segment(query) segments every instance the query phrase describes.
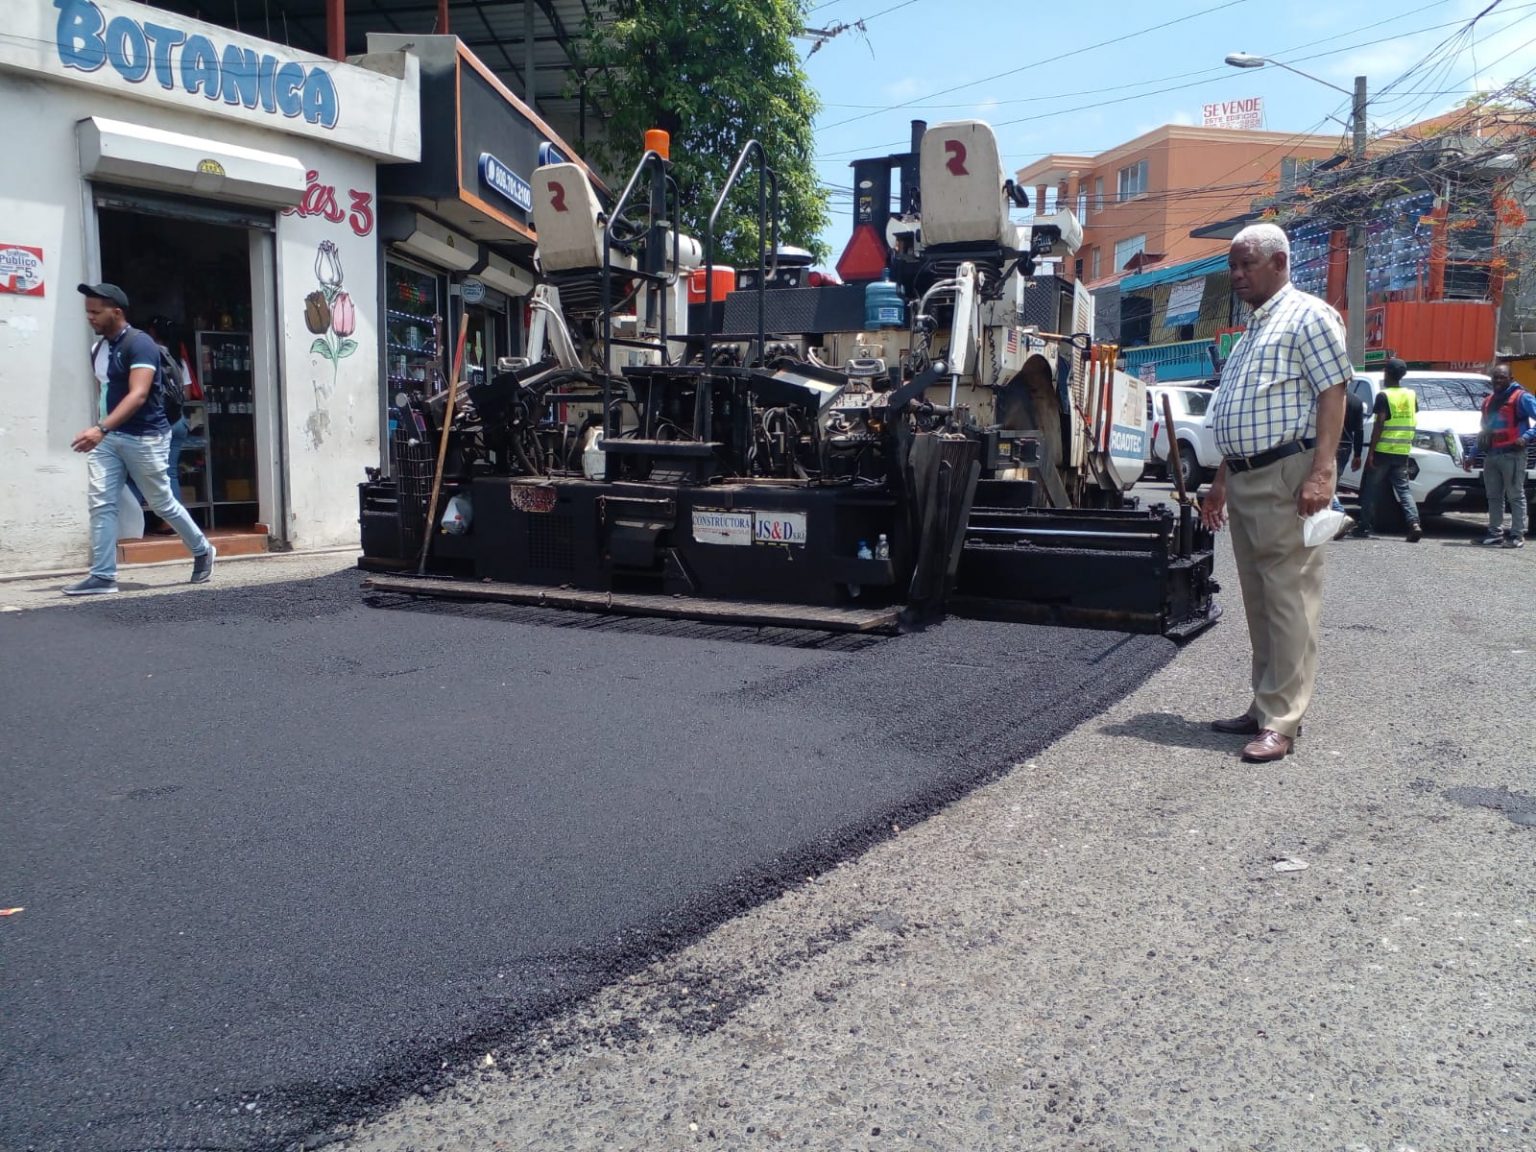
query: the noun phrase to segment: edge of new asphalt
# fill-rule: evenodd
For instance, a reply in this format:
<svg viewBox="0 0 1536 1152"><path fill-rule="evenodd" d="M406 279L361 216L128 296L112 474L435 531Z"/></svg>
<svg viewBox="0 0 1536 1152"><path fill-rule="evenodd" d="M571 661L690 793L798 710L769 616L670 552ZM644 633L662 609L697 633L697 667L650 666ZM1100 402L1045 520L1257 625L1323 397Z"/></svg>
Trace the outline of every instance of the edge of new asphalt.
<svg viewBox="0 0 1536 1152"><path fill-rule="evenodd" d="M1522 699L1500 689L1536 677L1536 643L1529 644L1529 553L1476 547L1480 517L1436 519L1419 546L1393 538L1330 545L1320 689L1297 754L1277 766L1241 766L1236 741L1206 732L1205 720L1239 710L1247 698L1248 642L1227 544L1218 555L1226 619L1108 709L934 815L768 901L456 1070L439 1089L314 1143L340 1138L350 1152L474 1149L837 1148L1099 1150L1221 1148L1355 1152L1536 1148L1530 877L1536 874L1536 801Z"/></svg>
<svg viewBox="0 0 1536 1152"><path fill-rule="evenodd" d="M944 766L889 804L882 799L855 820L827 827L787 849L581 952L563 954L557 971L533 962L541 988L508 1011L480 1012L471 1026L428 1049L399 1054L358 1080L263 1090L263 1119L223 1133L248 1148L317 1147L325 1132L381 1112L414 1093L448 1087L455 1066L462 1068L490 1045L511 1043L539 1022L699 940L721 924L880 844L1008 770L1019 760L1063 735L1163 666L1175 651L1164 639L956 620L908 636L879 640L845 655L838 645L859 640L828 636L826 654L815 664L773 674L731 694L746 700L771 699L788 708L825 709L827 695L839 689L838 676L857 663L863 691L858 699L839 702L855 725L877 725L893 749L910 750ZM57 576L0 587L0 610L55 613L101 610L118 622L137 619L138 604L153 605L157 620L181 622L270 613L290 620L346 596L357 596L362 573L338 569L338 558L299 555L243 567L239 579L221 568L224 583L196 589L181 583L179 570L124 571L118 596L77 601L59 598ZM609 630L716 641L746 640L760 630L584 616L548 609L505 610L425 603L392 609L507 620L564 628L605 627ZM1054 677L1075 676L1070 697L1041 687L1041 708L1020 712L1010 699L1009 663L1054 649L1073 653L1072 663L1050 669ZM905 683L907 657L979 683L936 693L931 685ZM812 634L771 628L779 640L798 647ZM958 691L974 715L958 717L952 709ZM224 1102L212 1098L184 1103L180 1112ZM970 662L958 667L948 662L970 652ZM378 621L387 628L390 609L381 609Z"/></svg>

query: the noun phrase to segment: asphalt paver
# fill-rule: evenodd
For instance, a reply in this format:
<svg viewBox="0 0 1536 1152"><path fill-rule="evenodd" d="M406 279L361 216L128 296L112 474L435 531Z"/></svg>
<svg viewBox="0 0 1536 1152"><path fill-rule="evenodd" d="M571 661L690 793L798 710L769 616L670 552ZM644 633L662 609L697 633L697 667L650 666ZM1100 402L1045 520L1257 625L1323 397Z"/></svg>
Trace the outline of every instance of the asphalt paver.
<svg viewBox="0 0 1536 1152"><path fill-rule="evenodd" d="M235 587L224 584L179 595L143 595L0 615L2 905L26 908L0 923L0 965L9 991L0 1023L0 1148L107 1152L167 1148L293 1148L444 1082L482 1052L519 1043L532 1028L753 906L889 837L1028 757L1123 697L1173 657L1161 638L954 621L918 634L873 642L742 629L668 628L562 615L362 602L355 572Z"/></svg>

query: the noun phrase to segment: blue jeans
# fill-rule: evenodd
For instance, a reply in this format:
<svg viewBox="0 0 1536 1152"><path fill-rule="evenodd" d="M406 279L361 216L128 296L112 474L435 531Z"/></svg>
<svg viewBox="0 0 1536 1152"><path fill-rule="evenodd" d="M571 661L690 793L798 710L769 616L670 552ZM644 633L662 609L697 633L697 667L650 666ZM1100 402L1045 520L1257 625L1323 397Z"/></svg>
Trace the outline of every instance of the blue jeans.
<svg viewBox="0 0 1536 1152"><path fill-rule="evenodd" d="M150 509L170 525L195 557L207 553L209 542L177 498L168 479L167 466L172 433L139 436L113 431L87 456L92 560L91 575L106 580L116 580L118 498L125 481L132 479L143 494Z"/></svg>
<svg viewBox="0 0 1536 1152"><path fill-rule="evenodd" d="M190 429L184 417L171 426L171 433L166 474L173 493L179 493L180 486L179 475L179 461L185 442L188 438ZM130 475L127 481L128 486L140 503L148 503L142 492Z"/></svg>
<svg viewBox="0 0 1536 1152"><path fill-rule="evenodd" d="M1407 469L1408 456L1377 453L1373 458L1375 462L1365 469L1360 490L1360 527L1368 532L1374 529L1376 506L1383 486L1390 484L1394 495L1402 510L1406 524L1410 527L1419 523L1419 513L1410 491Z"/></svg>

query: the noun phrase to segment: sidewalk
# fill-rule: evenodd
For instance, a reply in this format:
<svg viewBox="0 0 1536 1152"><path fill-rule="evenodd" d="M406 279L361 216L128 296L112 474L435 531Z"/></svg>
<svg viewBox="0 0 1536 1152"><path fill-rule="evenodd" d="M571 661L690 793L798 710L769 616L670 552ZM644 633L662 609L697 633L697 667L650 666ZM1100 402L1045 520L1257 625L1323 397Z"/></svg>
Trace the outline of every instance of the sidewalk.
<svg viewBox="0 0 1536 1152"><path fill-rule="evenodd" d="M204 587L188 583L191 567L189 559L152 564L119 566L118 574L119 593L109 599L147 598L171 593L204 592L217 587L235 587L307 579L355 567L358 555L356 548L307 552L272 553L216 559L213 581ZM97 601L100 597L66 597L61 589L81 578L82 572L73 571L0 580L0 613Z"/></svg>
<svg viewBox="0 0 1536 1152"><path fill-rule="evenodd" d="M1496 1150L1536 1149L1536 929L1536 807L1527 686L1536 681L1529 554L1478 549L1465 528L1440 529L1416 547L1391 539L1331 544L1321 688L1296 756L1272 767L1241 765L1237 740L1214 736L1204 725L1247 704L1248 648L1229 552L1218 559L1228 616L1135 694L1004 778L854 860L743 916L508 1048L495 1048L434 1100L411 1100L344 1140L354 1152L493 1149L856 1148L962 1150Z"/></svg>

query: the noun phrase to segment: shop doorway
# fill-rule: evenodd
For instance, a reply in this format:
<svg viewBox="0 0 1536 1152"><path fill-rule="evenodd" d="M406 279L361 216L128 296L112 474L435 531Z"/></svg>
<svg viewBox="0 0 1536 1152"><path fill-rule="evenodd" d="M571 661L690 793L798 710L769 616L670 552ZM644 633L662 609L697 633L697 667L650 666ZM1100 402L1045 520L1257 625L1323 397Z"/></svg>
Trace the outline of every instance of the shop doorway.
<svg viewBox="0 0 1536 1152"><path fill-rule="evenodd" d="M264 534L263 507L272 494L263 490L279 472L267 463L277 445L267 430L274 426L267 408L276 392L262 382L275 358L266 352L273 335L259 332L262 307L253 308L253 234L271 230L267 219L130 193L118 195L103 191L97 194L97 221L102 280L122 286L132 302L130 317L135 326L152 332L183 364L187 374L186 427L173 430L173 474L182 502L204 530Z"/></svg>

